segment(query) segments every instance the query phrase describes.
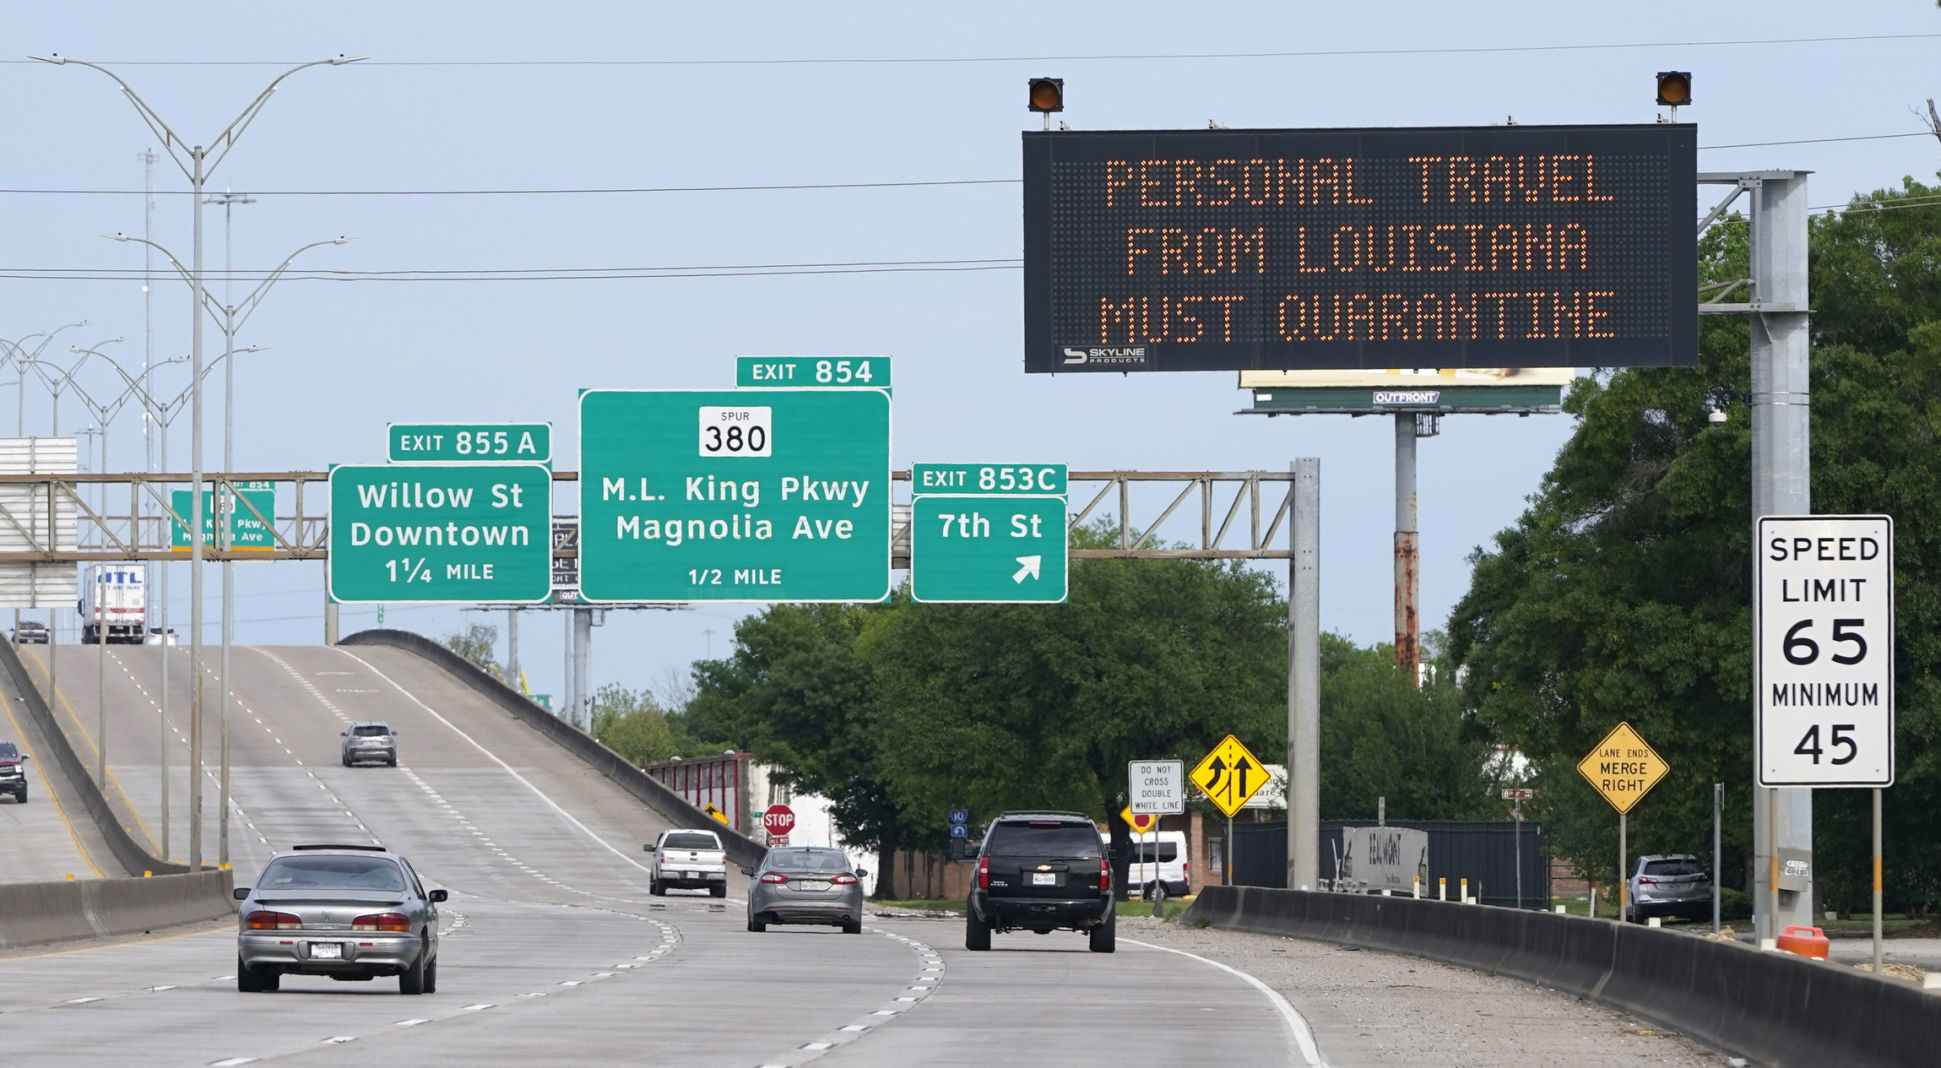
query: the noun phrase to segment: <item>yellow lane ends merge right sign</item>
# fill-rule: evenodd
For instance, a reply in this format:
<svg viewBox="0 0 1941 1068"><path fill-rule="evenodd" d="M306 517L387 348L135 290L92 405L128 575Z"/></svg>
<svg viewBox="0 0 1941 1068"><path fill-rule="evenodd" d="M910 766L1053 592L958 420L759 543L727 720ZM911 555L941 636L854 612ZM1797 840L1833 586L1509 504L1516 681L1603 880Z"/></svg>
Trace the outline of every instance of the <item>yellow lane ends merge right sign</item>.
<svg viewBox="0 0 1941 1068"><path fill-rule="evenodd" d="M1577 766L1580 773L1620 814L1625 813L1668 772L1668 766L1627 723L1621 723Z"/></svg>

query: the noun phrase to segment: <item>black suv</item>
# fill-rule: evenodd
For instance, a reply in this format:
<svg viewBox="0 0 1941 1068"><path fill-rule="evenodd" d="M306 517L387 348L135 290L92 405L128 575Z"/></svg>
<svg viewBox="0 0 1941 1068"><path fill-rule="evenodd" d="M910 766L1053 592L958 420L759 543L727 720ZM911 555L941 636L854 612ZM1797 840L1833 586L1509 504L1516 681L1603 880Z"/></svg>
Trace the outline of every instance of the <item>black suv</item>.
<svg viewBox="0 0 1941 1068"><path fill-rule="evenodd" d="M974 951L989 950L992 931L1028 930L1043 934L1059 928L1087 932L1092 952L1111 953L1115 949L1116 916L1110 864L1095 824L1083 815L1068 813L1006 813L989 824L976 860L975 882L968 899L966 948Z"/></svg>

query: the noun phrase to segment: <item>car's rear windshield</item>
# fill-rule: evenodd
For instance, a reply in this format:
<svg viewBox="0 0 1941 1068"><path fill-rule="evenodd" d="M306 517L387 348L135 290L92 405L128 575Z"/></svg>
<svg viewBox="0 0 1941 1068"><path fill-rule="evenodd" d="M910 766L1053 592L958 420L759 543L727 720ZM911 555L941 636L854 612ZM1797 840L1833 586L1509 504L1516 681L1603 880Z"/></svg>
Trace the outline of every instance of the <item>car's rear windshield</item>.
<svg viewBox="0 0 1941 1068"><path fill-rule="evenodd" d="M1646 861L1642 874L1657 876L1686 876L1702 874L1703 868L1694 861L1678 859Z"/></svg>
<svg viewBox="0 0 1941 1068"><path fill-rule="evenodd" d="M301 856L275 859L264 871L257 886L257 890L276 891L312 889L393 891L402 892L406 886L399 866L388 858L349 856Z"/></svg>
<svg viewBox="0 0 1941 1068"><path fill-rule="evenodd" d="M837 850L815 849L772 849L766 857L766 865L770 870L794 871L843 872L851 870L847 855Z"/></svg>
<svg viewBox="0 0 1941 1068"><path fill-rule="evenodd" d="M389 727L381 724L373 724L371 725L360 725L353 728L352 732L354 736L384 736L390 733Z"/></svg>
<svg viewBox="0 0 1941 1068"><path fill-rule="evenodd" d="M1021 857L1036 856L1096 859L1101 856L1101 845L1097 830L1086 824L1054 823L1003 822L995 825L989 833L986 849L988 855L996 857Z"/></svg>
<svg viewBox="0 0 1941 1068"><path fill-rule="evenodd" d="M675 832L668 835L663 843L663 848L694 850L717 850L721 848L719 841L711 833L701 832Z"/></svg>
<svg viewBox="0 0 1941 1068"><path fill-rule="evenodd" d="M18 755L18 751L14 744L0 742L0 758L9 759L17 759Z"/></svg>

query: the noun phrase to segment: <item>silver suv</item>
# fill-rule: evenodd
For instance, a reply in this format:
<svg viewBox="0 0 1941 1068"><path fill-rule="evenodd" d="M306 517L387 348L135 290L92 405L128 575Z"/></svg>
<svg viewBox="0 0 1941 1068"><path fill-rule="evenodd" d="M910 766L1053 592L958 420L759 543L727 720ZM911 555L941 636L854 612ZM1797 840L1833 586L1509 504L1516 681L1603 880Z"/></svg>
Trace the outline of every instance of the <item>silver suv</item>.
<svg viewBox="0 0 1941 1068"><path fill-rule="evenodd" d="M1676 916L1694 920L1709 917L1711 913L1712 886L1710 877L1697 857L1685 854L1639 856L1627 881L1625 919L1632 922L1641 922L1652 916Z"/></svg>
<svg viewBox="0 0 1941 1068"><path fill-rule="evenodd" d="M341 735L342 740L341 759L345 768L364 761L380 761L395 768L397 761L397 734L386 723L373 721L352 723Z"/></svg>

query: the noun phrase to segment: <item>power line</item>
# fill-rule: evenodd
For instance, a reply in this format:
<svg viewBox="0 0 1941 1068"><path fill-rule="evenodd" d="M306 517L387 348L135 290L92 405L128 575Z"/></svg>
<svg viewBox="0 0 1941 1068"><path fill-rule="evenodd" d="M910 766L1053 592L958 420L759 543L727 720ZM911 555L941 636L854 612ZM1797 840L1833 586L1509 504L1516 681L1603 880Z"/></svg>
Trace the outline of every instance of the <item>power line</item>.
<svg viewBox="0 0 1941 1068"><path fill-rule="evenodd" d="M1022 260L1014 257L980 259L724 265L661 267L434 269L391 271L324 270L287 272L281 276L285 280L357 282L648 280L652 279L906 273L968 272L1021 269ZM143 277L140 270L116 268L56 268L0 267L0 278L20 280L95 281L125 282ZM239 271L237 277L247 282L267 272Z"/></svg>
<svg viewBox="0 0 1941 1068"><path fill-rule="evenodd" d="M517 187L461 189L298 189L250 191L252 196L311 197L438 197L636 195L703 193L823 191L1001 186L1022 185L1020 178L944 179L809 183L770 183L633 187ZM1929 130L1912 132L1791 139L1698 146L1700 151L1706 151L1931 137ZM66 196L193 195L191 190L150 190L83 188L16 188L0 188L0 195L37 195Z"/></svg>
<svg viewBox="0 0 1941 1068"><path fill-rule="evenodd" d="M1724 48L1930 40L1941 38L1940 32L1717 40L1353 49L1319 49L1271 51L1012 55L1003 56L688 58L636 59L364 60L357 67L507 68L598 67L628 68L688 67L948 65L1063 62L1128 62L1395 57L1453 55L1490 55L1684 48ZM100 60L110 66L173 67L253 67L286 66L303 60ZM26 65L34 60L9 59L0 64Z"/></svg>

